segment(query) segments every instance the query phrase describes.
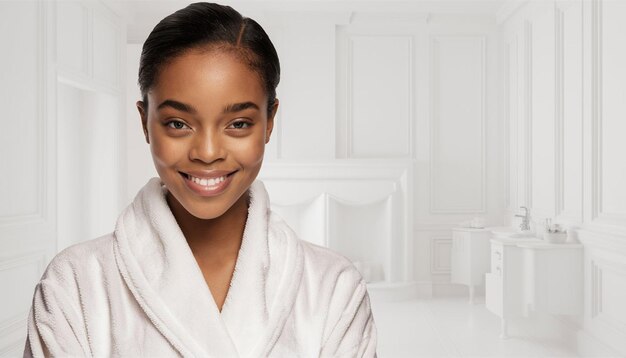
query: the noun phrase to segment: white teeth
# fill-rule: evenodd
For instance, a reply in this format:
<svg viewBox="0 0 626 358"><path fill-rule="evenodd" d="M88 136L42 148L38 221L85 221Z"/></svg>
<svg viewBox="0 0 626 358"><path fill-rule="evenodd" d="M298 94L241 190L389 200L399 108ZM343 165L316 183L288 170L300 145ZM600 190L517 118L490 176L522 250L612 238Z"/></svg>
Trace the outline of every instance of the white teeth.
<svg viewBox="0 0 626 358"><path fill-rule="evenodd" d="M191 176L189 176L193 182L203 186L213 186L222 182L226 180L226 177L224 176L217 178L213 179L199 178Z"/></svg>

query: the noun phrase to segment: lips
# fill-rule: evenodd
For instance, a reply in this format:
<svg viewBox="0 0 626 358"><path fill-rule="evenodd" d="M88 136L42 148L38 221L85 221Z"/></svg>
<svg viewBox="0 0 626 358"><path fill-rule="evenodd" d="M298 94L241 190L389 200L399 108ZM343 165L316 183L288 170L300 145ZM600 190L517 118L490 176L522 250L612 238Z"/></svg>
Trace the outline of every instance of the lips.
<svg viewBox="0 0 626 358"><path fill-rule="evenodd" d="M192 171L188 172L179 172L184 179L189 189L201 196L214 196L219 194L225 190L232 180L232 176L236 171L231 172L227 171L212 171L208 172L204 171Z"/></svg>
<svg viewBox="0 0 626 358"><path fill-rule="evenodd" d="M222 176L218 177L208 178L200 178L198 177L185 174L187 179L192 181L197 184L204 186L214 186L226 180L227 176L227 175Z"/></svg>

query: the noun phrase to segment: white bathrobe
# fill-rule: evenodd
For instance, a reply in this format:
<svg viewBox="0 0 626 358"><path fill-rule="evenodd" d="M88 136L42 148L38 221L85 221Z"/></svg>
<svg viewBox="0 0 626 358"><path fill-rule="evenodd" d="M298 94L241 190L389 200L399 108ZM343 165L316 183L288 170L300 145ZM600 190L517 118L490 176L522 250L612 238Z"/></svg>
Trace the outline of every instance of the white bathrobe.
<svg viewBox="0 0 626 358"><path fill-rule="evenodd" d="M29 319L25 356L168 357L176 356L193 357L376 357L376 331L364 280L348 259L328 249L298 239L284 221L270 210L269 199L263 183L257 179L250 188L251 200L242 242L229 290L221 313L215 302L191 251L165 200L166 188L158 178L152 178L119 217L114 233L67 248L54 258L36 287Z"/></svg>

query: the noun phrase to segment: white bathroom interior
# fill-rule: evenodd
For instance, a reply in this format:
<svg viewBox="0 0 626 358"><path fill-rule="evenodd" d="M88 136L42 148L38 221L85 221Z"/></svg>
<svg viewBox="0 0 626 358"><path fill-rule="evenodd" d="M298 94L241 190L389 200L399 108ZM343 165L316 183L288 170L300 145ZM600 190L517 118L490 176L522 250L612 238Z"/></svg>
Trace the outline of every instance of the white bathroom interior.
<svg viewBox="0 0 626 358"><path fill-rule="evenodd" d="M223 2L261 23L272 39L281 59L280 108L259 178L267 187L274 208L303 239L334 249L351 259L366 280L378 333L378 356L382 357L626 357L626 131L626 0L526 1L522 0L396 1L253 0ZM22 356L27 317L35 285L51 258L67 246L112 232L118 215L150 177L156 176L134 103L139 99L137 72L142 43L158 20L189 3L185 1L59 0L0 1L0 40L2 45L0 95L4 112L1 146L0 209L0 356Z"/></svg>

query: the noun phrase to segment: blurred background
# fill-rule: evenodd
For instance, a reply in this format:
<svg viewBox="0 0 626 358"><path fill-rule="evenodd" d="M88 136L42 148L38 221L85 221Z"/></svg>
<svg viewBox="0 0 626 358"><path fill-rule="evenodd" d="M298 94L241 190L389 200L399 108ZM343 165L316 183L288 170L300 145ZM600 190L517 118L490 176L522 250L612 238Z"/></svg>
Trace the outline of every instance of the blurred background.
<svg viewBox="0 0 626 358"><path fill-rule="evenodd" d="M461 1L266 1L223 2L261 23L278 49L282 70L278 94L281 105L260 176L270 193L273 209L286 219L302 239L327 246L349 257L367 280L379 336L380 357L546 357L626 356L626 119L626 0L528 1L521 0ZM28 314L35 285L52 257L67 246L112 232L118 215L150 177L157 176L134 103L139 99L137 73L142 43L159 20L190 2L182 1L53 0L0 1L0 101L1 105L0 155L0 356L22 356Z"/></svg>

